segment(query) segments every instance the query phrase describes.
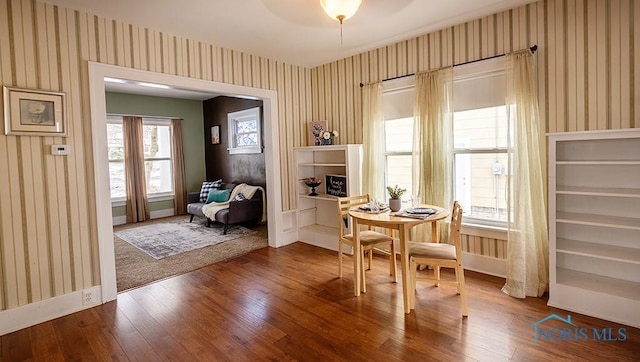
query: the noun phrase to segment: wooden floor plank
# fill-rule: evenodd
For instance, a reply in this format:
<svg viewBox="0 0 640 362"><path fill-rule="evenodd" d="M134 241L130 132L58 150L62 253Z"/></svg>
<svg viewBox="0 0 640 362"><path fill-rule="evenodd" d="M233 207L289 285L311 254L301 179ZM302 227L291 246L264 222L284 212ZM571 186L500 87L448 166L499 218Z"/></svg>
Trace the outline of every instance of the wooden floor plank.
<svg viewBox="0 0 640 362"><path fill-rule="evenodd" d="M0 337L0 361L44 360L51 361L74 360L123 360L256 361L376 360L393 361L422 360L515 360L519 361L596 360L640 361L640 333L639 329L549 307L546 298L514 299L502 293L503 279L466 271L469 318L462 318L459 298L454 288L419 282L416 293L416 310L407 316L403 312L401 284L390 282L387 258L375 257L372 269L367 271L367 292L358 297L353 296L351 263L345 263L344 278L337 278L337 258L335 252L299 243L276 249L266 248L229 260L119 294L115 301ZM550 314L570 315L575 325L592 330L625 328L625 341L563 340L534 342L533 323ZM443 271L443 277L453 277L449 271Z"/></svg>

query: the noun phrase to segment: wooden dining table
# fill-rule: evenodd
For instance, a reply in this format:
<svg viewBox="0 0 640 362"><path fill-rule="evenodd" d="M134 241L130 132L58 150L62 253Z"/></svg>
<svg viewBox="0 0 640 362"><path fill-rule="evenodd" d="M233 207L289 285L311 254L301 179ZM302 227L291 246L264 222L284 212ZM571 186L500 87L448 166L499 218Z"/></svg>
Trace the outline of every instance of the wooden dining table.
<svg viewBox="0 0 640 362"><path fill-rule="evenodd" d="M360 225L364 225L398 231L400 250L402 283L404 310L406 314L410 313L410 293L415 292L410 290L409 279L410 275L409 266L409 245L410 231L414 226L427 223L431 223L431 228L432 240L436 241L439 240L438 227L437 221L445 219L449 214L448 210L441 207L432 205L420 205L421 208L433 208L438 212L425 218L395 216L396 213L388 211L376 213L369 212L358 209L349 210L349 214L353 220L354 259L353 257L355 271L361 270L362 256L362 248L359 241ZM354 272L354 295L359 297L362 285L361 273Z"/></svg>

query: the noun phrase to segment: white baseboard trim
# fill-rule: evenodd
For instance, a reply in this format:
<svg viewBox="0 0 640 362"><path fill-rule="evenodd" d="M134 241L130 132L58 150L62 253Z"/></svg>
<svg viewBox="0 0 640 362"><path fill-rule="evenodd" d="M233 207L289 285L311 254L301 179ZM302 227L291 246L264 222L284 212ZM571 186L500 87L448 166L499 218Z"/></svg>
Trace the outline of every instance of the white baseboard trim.
<svg viewBox="0 0 640 362"><path fill-rule="evenodd" d="M463 252L463 265L464 269L474 271L481 273L495 276L499 277L506 278L506 260L504 259L495 258L466 252Z"/></svg>
<svg viewBox="0 0 640 362"><path fill-rule="evenodd" d="M171 209L165 209L153 211L151 211L150 215L151 219L153 219L172 216L174 215L174 210L173 208ZM119 225L126 224L126 216L117 216L112 218L113 223L114 227L115 225Z"/></svg>
<svg viewBox="0 0 640 362"><path fill-rule="evenodd" d="M150 216L152 220L153 219L165 217L174 216L174 209L172 208L170 209L165 209L153 211L150 212Z"/></svg>
<svg viewBox="0 0 640 362"><path fill-rule="evenodd" d="M0 312L0 336L10 333L41 323L86 309L102 304L101 286L94 286L89 288L64 295L6 310ZM86 293L91 293L93 302L83 303L83 297Z"/></svg>

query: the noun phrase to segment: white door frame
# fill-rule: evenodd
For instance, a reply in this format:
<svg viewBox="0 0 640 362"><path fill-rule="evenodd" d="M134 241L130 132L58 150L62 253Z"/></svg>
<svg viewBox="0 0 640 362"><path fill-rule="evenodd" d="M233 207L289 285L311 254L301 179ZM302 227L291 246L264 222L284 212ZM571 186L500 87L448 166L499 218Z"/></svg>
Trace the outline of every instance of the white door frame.
<svg viewBox="0 0 640 362"><path fill-rule="evenodd" d="M117 299L117 293L114 244L108 165L106 127L106 103L104 77L124 79L135 81L162 84L182 89L209 92L216 95L254 97L263 101L264 113L264 144L266 179L266 193L269 197L267 204L269 247L278 247L282 228L282 205L279 149L277 95L276 91L203 80L140 70L92 62L88 62L88 68L92 135L95 196L95 206L102 299L102 303Z"/></svg>

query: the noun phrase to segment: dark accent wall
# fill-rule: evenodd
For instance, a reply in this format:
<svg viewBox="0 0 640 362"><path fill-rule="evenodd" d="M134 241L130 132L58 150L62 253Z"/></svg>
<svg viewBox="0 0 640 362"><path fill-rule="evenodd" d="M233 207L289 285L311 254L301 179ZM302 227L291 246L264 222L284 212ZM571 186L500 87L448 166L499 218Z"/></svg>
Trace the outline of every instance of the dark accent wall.
<svg viewBox="0 0 640 362"><path fill-rule="evenodd" d="M228 127L227 114L234 112L257 107L261 107L261 117L262 141L264 146L264 129L262 101L244 99L222 96L203 101L204 132L205 140L205 159L207 180L214 180L221 179L225 182L243 182L253 185L266 186L265 159L264 152L257 154L228 154ZM211 140L211 127L215 125L220 125L220 144L212 145Z"/></svg>

